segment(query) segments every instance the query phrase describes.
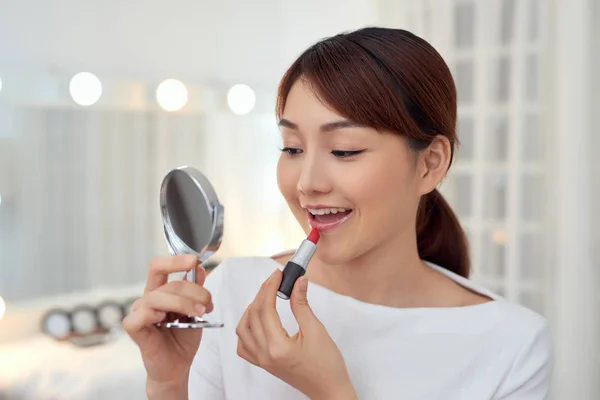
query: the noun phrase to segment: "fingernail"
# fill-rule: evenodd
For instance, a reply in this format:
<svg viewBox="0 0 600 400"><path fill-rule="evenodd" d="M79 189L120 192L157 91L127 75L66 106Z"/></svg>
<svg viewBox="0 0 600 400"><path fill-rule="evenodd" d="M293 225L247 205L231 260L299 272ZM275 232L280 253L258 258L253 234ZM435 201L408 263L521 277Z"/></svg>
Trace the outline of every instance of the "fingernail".
<svg viewBox="0 0 600 400"><path fill-rule="evenodd" d="M299 283L299 289L303 291L307 290L308 284L308 279L305 277L300 277L299 280L298 285Z"/></svg>
<svg viewBox="0 0 600 400"><path fill-rule="evenodd" d="M206 310L205 306L201 304L197 304L196 306L195 304L195 310L197 314L197 316L203 316Z"/></svg>

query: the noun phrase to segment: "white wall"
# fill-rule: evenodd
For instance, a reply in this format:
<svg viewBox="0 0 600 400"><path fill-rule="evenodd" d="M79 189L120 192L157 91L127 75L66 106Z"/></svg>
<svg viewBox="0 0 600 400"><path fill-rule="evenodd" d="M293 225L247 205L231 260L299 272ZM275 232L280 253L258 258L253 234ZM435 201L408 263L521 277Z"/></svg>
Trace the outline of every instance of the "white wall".
<svg viewBox="0 0 600 400"><path fill-rule="evenodd" d="M598 178L593 175L597 162L593 145L596 140L594 126L597 120L592 89L595 82L593 65L597 28L593 28L596 20L593 16L592 0L574 0L567 3L560 0L555 0L552 5L554 19L552 37L553 50L551 100L554 104L553 113L547 116L551 126L553 152L549 169L553 172L554 204L555 267L553 292L554 300L550 315L556 345L555 398L597 399L600 395L598 353L600 320L598 310L600 299L598 292L599 277L598 264L593 258L596 225L592 219L597 212L593 200Z"/></svg>
<svg viewBox="0 0 600 400"><path fill-rule="evenodd" d="M174 0L170 1L150 0L104 0L95 2L75 0L18 0L1 2L0 7L0 74L3 68L66 71L92 70L100 74L152 79L161 79L171 76L194 81L222 82L229 84L241 81L251 84L274 86L288 64L308 45L322 37L376 22L377 2L368 0L297 1L293 0L218 0Z"/></svg>
<svg viewBox="0 0 600 400"><path fill-rule="evenodd" d="M600 148L600 111L600 74L596 73L600 70L600 25L595 21L600 21L600 2L596 1L592 3L592 11L589 16L594 23L591 24L592 34L591 54L592 66L591 86L592 100L591 106L593 119L591 129L592 135L590 148L593 149L591 178L592 192L592 204L596 205L600 204L600 160L595 154ZM592 209L592 222L593 246L594 254L593 259L598 270L600 270L600 228L600 207L594 206ZM600 279L597 284L600 288Z"/></svg>

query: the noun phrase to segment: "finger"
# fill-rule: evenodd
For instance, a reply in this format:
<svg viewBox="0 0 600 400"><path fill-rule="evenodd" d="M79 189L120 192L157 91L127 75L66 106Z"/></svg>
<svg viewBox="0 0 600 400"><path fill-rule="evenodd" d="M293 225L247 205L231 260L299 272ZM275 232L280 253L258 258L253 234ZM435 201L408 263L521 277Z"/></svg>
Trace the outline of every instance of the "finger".
<svg viewBox="0 0 600 400"><path fill-rule="evenodd" d="M199 285L183 280L178 281L172 281L156 289L156 291L178 295L182 297L188 298L197 303L203 304L207 310L213 307L211 293L205 288Z"/></svg>
<svg viewBox="0 0 600 400"><path fill-rule="evenodd" d="M256 358L257 352L257 347L254 340L251 330L249 320L250 305L246 310L240 320L236 329L236 334L247 350Z"/></svg>
<svg viewBox="0 0 600 400"><path fill-rule="evenodd" d="M292 312L301 330L306 331L314 328L320 322L314 314L308 303L307 294L308 281L306 277L302 275L295 283L290 300L290 304Z"/></svg>
<svg viewBox="0 0 600 400"><path fill-rule="evenodd" d="M130 313L135 311L140 308L141 304L141 298L139 298L133 302L130 308Z"/></svg>
<svg viewBox="0 0 600 400"><path fill-rule="evenodd" d="M197 266L198 262L197 258L192 255L179 255L181 256L165 257L155 257L151 262L148 273L146 287L144 293L155 289L167 283L169 274L177 272L181 272L188 271Z"/></svg>
<svg viewBox="0 0 600 400"><path fill-rule="evenodd" d="M276 308L277 291L280 285L282 278L282 272L277 268L265 283L261 296L259 306L259 314L261 325L263 329L268 343L273 344L289 337L287 332L284 328Z"/></svg>
<svg viewBox="0 0 600 400"><path fill-rule="evenodd" d="M241 339L238 339L237 348L237 352L238 356L239 356L252 364L256 366L259 366L258 360L256 356L251 353L244 344Z"/></svg>
<svg viewBox="0 0 600 400"><path fill-rule="evenodd" d="M204 314L206 306L189 298L183 297L179 295L157 291L153 291L146 293L142 299L142 308L147 308L158 311L171 312L187 315L191 315L200 317Z"/></svg>
<svg viewBox="0 0 600 400"><path fill-rule="evenodd" d="M200 265L198 264L196 267L196 283L199 285L204 285L207 274L206 270Z"/></svg>
<svg viewBox="0 0 600 400"><path fill-rule="evenodd" d="M257 347L257 350L264 354L267 349L267 340L262 325L260 316L261 312L262 304L264 300L264 295L266 283L265 281L262 285L255 298L248 310L248 319L250 327L250 330Z"/></svg>
<svg viewBox="0 0 600 400"><path fill-rule="evenodd" d="M144 328L149 327L159 322L163 321L166 315L165 311L158 311L146 308L140 308L134 312L133 312L123 319L122 324L123 329L136 341L140 331Z"/></svg>
<svg viewBox="0 0 600 400"><path fill-rule="evenodd" d="M197 262L195 273L195 283L199 285L203 285L205 281L206 277L206 271L202 266L198 264L199 261L196 259ZM186 273L186 279L187 281L187 276L191 271L191 270Z"/></svg>

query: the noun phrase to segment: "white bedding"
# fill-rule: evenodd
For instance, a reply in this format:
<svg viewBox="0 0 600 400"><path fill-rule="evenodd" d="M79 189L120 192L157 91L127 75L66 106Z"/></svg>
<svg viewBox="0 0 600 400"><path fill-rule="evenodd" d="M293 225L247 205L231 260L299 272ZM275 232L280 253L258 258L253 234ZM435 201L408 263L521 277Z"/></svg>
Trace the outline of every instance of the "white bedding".
<svg viewBox="0 0 600 400"><path fill-rule="evenodd" d="M75 306L85 304L92 306L106 300L111 300L121 302L138 296L143 292L144 282L133 285L98 288L81 292L43 298L38 298L16 304L8 304L4 318L0 322L0 400L129 400L146 399L145 390L145 373L138 349L129 337L122 331L116 340L93 347L82 348L66 343L57 342L40 332L41 319L47 310L55 308L69 309Z"/></svg>
<svg viewBox="0 0 600 400"><path fill-rule="evenodd" d="M93 347L81 348L65 343L59 343L41 334L19 341L8 343L0 346L0 400L120 400L129 400L146 399L145 390L145 373L138 349L128 336L122 332L115 341Z"/></svg>

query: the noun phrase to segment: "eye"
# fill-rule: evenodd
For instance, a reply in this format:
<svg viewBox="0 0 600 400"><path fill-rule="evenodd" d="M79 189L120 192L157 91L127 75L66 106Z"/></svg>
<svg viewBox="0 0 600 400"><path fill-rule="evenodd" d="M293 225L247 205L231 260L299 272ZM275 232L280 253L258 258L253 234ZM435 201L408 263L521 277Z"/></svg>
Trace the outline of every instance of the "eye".
<svg viewBox="0 0 600 400"><path fill-rule="evenodd" d="M334 150L330 153L332 154L336 157L341 158L347 158L358 155L359 154L365 151L366 150L349 151L351 150Z"/></svg>
<svg viewBox="0 0 600 400"><path fill-rule="evenodd" d="M297 155L301 153L302 151L301 149L295 148L285 147L280 151L289 155Z"/></svg>

